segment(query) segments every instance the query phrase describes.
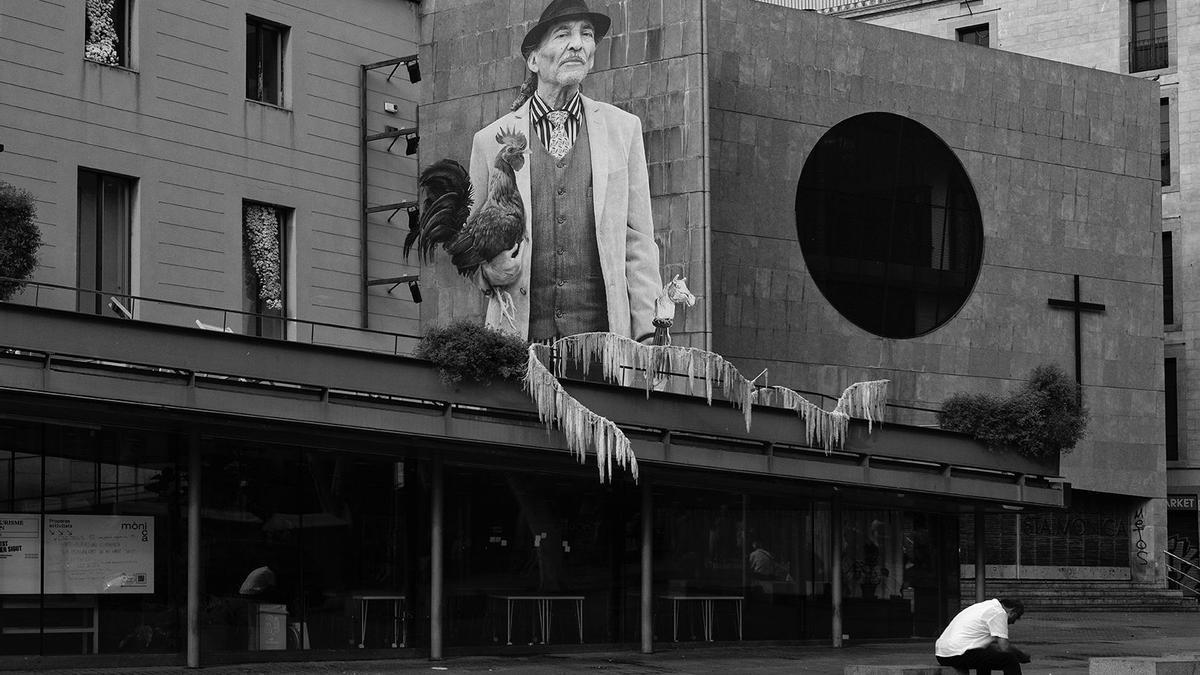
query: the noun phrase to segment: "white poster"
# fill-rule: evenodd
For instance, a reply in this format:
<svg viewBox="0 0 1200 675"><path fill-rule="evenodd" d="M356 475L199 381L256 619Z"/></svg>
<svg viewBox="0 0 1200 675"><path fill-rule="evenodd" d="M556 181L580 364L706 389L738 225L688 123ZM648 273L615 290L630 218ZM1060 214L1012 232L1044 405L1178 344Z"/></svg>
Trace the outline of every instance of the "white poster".
<svg viewBox="0 0 1200 675"><path fill-rule="evenodd" d="M125 594L154 593L154 518L145 516L65 515L47 515L45 526L45 593L50 594Z"/></svg>
<svg viewBox="0 0 1200 675"><path fill-rule="evenodd" d="M23 514L0 514L0 594L38 594L40 574L40 519L39 515Z"/></svg>

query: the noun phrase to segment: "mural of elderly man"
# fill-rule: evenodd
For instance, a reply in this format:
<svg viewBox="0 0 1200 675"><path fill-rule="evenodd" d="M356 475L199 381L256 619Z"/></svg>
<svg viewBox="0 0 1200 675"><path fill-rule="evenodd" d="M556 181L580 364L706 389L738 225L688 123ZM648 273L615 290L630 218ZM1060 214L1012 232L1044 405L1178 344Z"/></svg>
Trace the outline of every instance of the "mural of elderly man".
<svg viewBox="0 0 1200 675"><path fill-rule="evenodd" d="M473 139L470 167L472 185L487 185L488 169L500 148L497 135L501 129L516 129L528 132L527 160L515 176L525 208L526 240L482 265L482 274L491 286L510 290L513 314L503 321L506 310L495 293L490 296L486 317L487 325L508 330L534 342L583 332L606 331L641 340L653 336L654 300L662 291L658 249L654 240L649 187L641 122L636 116L581 94L581 84L592 69L596 45L610 29L610 17L590 11L583 0L553 0L525 36L521 48L529 73L511 112L479 131Z"/></svg>

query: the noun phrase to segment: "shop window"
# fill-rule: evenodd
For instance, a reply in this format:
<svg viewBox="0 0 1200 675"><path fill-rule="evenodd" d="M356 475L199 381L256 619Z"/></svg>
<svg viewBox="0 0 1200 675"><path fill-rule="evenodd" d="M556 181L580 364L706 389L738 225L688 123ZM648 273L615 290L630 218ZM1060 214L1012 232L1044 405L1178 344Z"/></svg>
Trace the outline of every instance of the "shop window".
<svg viewBox="0 0 1200 675"><path fill-rule="evenodd" d="M598 485L592 473L583 471L561 474L511 470L506 468L478 469L454 466L446 471L447 611L446 642L451 645L470 646L542 643L561 644L630 642L637 639L640 624L637 620L640 550L636 488L628 484Z"/></svg>
<svg viewBox="0 0 1200 675"><path fill-rule="evenodd" d="M929 333L950 320L967 301L980 269L983 247L982 219L974 190L954 152L929 129L907 118L887 113L869 113L852 117L834 126L819 140L806 161L799 180L795 205L799 240L807 268L823 295L846 319L868 332L887 338L909 338Z"/></svg>
<svg viewBox="0 0 1200 675"><path fill-rule="evenodd" d="M1019 558L1021 566L1064 567L1128 567L1132 545L1131 535L1136 542L1137 536L1130 515L1133 511L1128 504L1105 495L1073 490L1071 507L1064 511L995 516L1015 523L1020 529ZM991 556L997 553L989 547L986 563L995 564ZM1017 551L1018 545L1014 542L1010 551Z"/></svg>
<svg viewBox="0 0 1200 675"><path fill-rule="evenodd" d="M201 567L204 572L201 624L202 647L206 653L289 650L374 650L392 659L400 648L411 647L422 629L416 618L427 612L423 594L429 583L419 574L428 572L428 533L424 530L425 548L407 532L429 516L418 504L429 487L421 482L415 462L396 455L387 458L325 452L309 448L222 439L204 450Z"/></svg>
<svg viewBox="0 0 1200 675"><path fill-rule="evenodd" d="M1165 187L1172 185L1172 172L1170 132L1170 98L1160 98L1160 151L1161 185Z"/></svg>
<svg viewBox="0 0 1200 675"><path fill-rule="evenodd" d="M132 33L134 0L87 0L85 8L85 41L84 50L85 58L91 61L108 65L126 67L131 67L133 37Z"/></svg>
<svg viewBox="0 0 1200 675"><path fill-rule="evenodd" d="M1131 10L1130 73L1163 68L1168 66L1168 23L1167 0L1132 0Z"/></svg>
<svg viewBox="0 0 1200 675"><path fill-rule="evenodd" d="M246 67L246 99L278 106L284 106L285 60L289 29L285 26L257 18L248 16L246 27L247 42Z"/></svg>
<svg viewBox="0 0 1200 675"><path fill-rule="evenodd" d="M957 41L978 46L986 47L990 46L990 24L981 24L957 29L956 32Z"/></svg>
<svg viewBox="0 0 1200 675"><path fill-rule="evenodd" d="M183 645L179 619L184 608L185 502L173 439L165 434L107 427L85 427L0 421L0 533L7 555L0 557L0 654L13 655L103 654L140 652L179 653Z"/></svg>
<svg viewBox="0 0 1200 675"><path fill-rule="evenodd" d="M255 202L245 202L243 206L244 289L243 308L245 312L245 333L252 335L275 338L286 338L287 278L287 232L292 210L283 207Z"/></svg>
<svg viewBox="0 0 1200 675"><path fill-rule="evenodd" d="M114 312L122 316L130 306L129 297L131 290L130 270L132 210L136 181L130 178L80 169L78 179L78 238L77 263L78 285L81 289L78 296L78 311L97 314Z"/></svg>

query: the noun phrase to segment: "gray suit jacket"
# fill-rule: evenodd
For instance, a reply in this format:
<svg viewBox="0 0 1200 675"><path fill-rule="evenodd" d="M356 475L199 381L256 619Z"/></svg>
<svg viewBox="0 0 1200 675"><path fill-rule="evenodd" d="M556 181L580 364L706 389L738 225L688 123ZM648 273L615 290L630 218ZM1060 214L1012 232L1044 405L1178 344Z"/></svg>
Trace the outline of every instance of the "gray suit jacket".
<svg viewBox="0 0 1200 675"><path fill-rule="evenodd" d="M655 331L652 324L655 298L662 292L658 247L654 240L647 167L640 119L609 104L581 97L590 141L596 232L606 296L610 332L637 339ZM470 174L476 193L476 209L481 204L486 192L488 171L500 149L495 137L501 128L512 128L529 135L529 106L528 101L517 110L502 117L475 134L471 151ZM539 242L527 241L521 246L519 274L502 288L510 293L514 303L516 329L501 320L500 303L495 292L490 296L485 319L488 326L528 338L530 251ZM530 238L530 170L528 160L516 176L518 189L525 203L526 237ZM540 142L534 134L528 142Z"/></svg>

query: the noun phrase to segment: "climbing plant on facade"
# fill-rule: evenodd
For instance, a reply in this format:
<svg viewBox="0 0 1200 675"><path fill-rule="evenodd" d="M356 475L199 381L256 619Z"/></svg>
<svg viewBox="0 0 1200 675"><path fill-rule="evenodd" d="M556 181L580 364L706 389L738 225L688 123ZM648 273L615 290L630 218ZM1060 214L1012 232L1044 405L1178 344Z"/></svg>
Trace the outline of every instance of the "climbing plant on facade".
<svg viewBox="0 0 1200 675"><path fill-rule="evenodd" d="M41 241L40 230L35 221L36 209L33 194L0 180L0 278L0 300L7 300L23 288L36 269Z"/></svg>
<svg viewBox="0 0 1200 675"><path fill-rule="evenodd" d="M947 399L939 416L939 424L944 429L966 433L995 450L1010 449L1030 457L1054 456L1072 450L1084 435L1090 414L1083 404L1079 385L1057 365L1048 364L1036 367L1018 391L1006 397L989 394L956 394Z"/></svg>
<svg viewBox="0 0 1200 675"><path fill-rule="evenodd" d="M244 208L244 243L254 275L258 283L258 296L269 310L282 310L282 281L281 277L280 224L278 209L274 206L252 203L247 203Z"/></svg>
<svg viewBox="0 0 1200 675"><path fill-rule="evenodd" d="M85 57L89 60L110 65L119 65L120 61L117 45L118 37L113 16L115 1L111 0L86 0L87 34L85 40Z"/></svg>

